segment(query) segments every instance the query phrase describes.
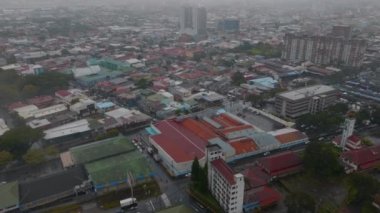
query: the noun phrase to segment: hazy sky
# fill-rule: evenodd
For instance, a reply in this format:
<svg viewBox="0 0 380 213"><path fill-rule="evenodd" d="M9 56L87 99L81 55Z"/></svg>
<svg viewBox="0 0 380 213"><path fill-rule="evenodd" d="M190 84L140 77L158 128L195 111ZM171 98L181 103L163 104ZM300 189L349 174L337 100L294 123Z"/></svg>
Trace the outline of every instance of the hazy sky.
<svg viewBox="0 0 380 213"><path fill-rule="evenodd" d="M215 5L219 5L229 3L236 5L240 3L248 3L252 4L257 3L266 4L264 3L275 5L286 3L300 3L323 2L336 4L341 3L347 4L348 3L358 3L362 4L365 2L375 2L379 4L380 0L0 0L0 5L2 8L11 7L41 7L64 6L87 5L110 5L121 4L125 5L132 4L140 4L155 5L176 3L177 4L183 4L188 3L193 4L208 5L210 6Z"/></svg>

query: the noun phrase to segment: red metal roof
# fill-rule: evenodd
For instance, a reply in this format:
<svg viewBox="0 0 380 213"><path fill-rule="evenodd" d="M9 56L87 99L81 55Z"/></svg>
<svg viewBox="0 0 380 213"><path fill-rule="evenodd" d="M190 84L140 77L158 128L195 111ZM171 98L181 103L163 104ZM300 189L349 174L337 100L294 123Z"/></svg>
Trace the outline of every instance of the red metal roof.
<svg viewBox="0 0 380 213"><path fill-rule="evenodd" d="M217 117L219 117L224 121L230 124L228 125L230 126L237 126L242 125L242 123L238 121L224 113L221 114Z"/></svg>
<svg viewBox="0 0 380 213"><path fill-rule="evenodd" d="M359 137L355 135L350 135L352 136L348 137L348 141L349 140L354 143L357 143L361 141L360 137Z"/></svg>
<svg viewBox="0 0 380 213"><path fill-rule="evenodd" d="M283 144L296 141L299 140L305 139L308 137L305 134L299 131L293 131L295 132L291 132L275 136L275 137L279 142Z"/></svg>
<svg viewBox="0 0 380 213"><path fill-rule="evenodd" d="M380 164L380 145L375 145L377 146L374 146L357 150L348 151L343 153L341 157L345 159L347 159L352 162L356 165L361 169L368 169L372 167Z"/></svg>
<svg viewBox="0 0 380 213"><path fill-rule="evenodd" d="M272 176L277 176L285 174L290 172L294 172L298 171L303 168L302 167L302 161L300 157L294 153L292 152L285 152L278 154L267 157L262 158L258 160L259 165L269 174Z"/></svg>
<svg viewBox="0 0 380 213"><path fill-rule="evenodd" d="M248 138L243 138L238 140L232 141L231 140L230 144L235 150L236 155L237 155L250 152L257 150L258 146L257 145L252 139Z"/></svg>
<svg viewBox="0 0 380 213"><path fill-rule="evenodd" d="M248 181L248 183L251 188L255 188L260 187L266 185L270 180L272 178L259 167L257 166L253 166L255 167L252 167L245 169L242 173L247 181Z"/></svg>
<svg viewBox="0 0 380 213"><path fill-rule="evenodd" d="M39 107L40 106L42 106L46 104L52 103L54 100L54 98L53 97L49 95L44 95L46 96L37 96L29 99L26 101L30 104L33 104Z"/></svg>
<svg viewBox="0 0 380 213"><path fill-rule="evenodd" d="M269 187L265 186L261 189L262 190L256 191L252 190L247 192L245 200L249 202L258 202L260 203L260 207L263 208L270 206L276 203L281 200L282 197L280 193L277 191Z"/></svg>
<svg viewBox="0 0 380 213"><path fill-rule="evenodd" d="M165 120L159 122L155 124L155 127L162 133L157 135L151 136L154 142L164 150L172 159L178 163L183 162L192 161L196 156L199 160L205 156L205 149L207 142L189 130L188 130L182 126L177 122L173 120Z"/></svg>
<svg viewBox="0 0 380 213"><path fill-rule="evenodd" d="M56 91L55 94L57 96L62 97L66 97L72 94L73 93L68 92L70 91L64 90L58 90L60 91Z"/></svg>
<svg viewBox="0 0 380 213"><path fill-rule="evenodd" d="M11 111L17 108L19 108L27 105L26 103L19 101L17 102L12 103L7 106L8 110Z"/></svg>
<svg viewBox="0 0 380 213"><path fill-rule="evenodd" d="M212 167L216 169L219 173L220 175L224 177L225 180L231 185L232 185L236 184L234 176L234 172L232 170L226 163L223 159L218 159L211 162Z"/></svg>
<svg viewBox="0 0 380 213"><path fill-rule="evenodd" d="M195 120L191 118L186 118L182 123L183 126L194 133L200 137L205 140L208 140L213 138L218 137L218 135L206 126L200 122Z"/></svg>

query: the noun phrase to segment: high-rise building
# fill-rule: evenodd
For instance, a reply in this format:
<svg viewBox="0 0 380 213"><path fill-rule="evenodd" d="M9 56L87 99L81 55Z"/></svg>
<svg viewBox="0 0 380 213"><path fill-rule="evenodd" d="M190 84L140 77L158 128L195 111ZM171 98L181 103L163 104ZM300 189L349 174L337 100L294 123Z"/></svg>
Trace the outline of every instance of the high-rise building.
<svg viewBox="0 0 380 213"><path fill-rule="evenodd" d="M287 92L281 93L276 96L275 108L277 113L284 117L296 118L309 113L315 113L321 111L325 109L329 106L335 103L337 95L337 90L332 87L324 85L316 85Z"/></svg>
<svg viewBox="0 0 380 213"><path fill-rule="evenodd" d="M201 7L191 7L187 6L182 8L181 7L180 26L180 32L181 34L185 34L193 36L206 35L207 33L207 12L205 8Z"/></svg>
<svg viewBox="0 0 380 213"><path fill-rule="evenodd" d="M367 42L365 40L351 39L347 39L343 37L323 36L315 36L303 35L287 34L284 39L284 48L282 54L282 59L288 60L294 62L300 62L309 61L316 64L323 65L344 65L354 67L360 67L362 64L367 46Z"/></svg>
<svg viewBox="0 0 380 213"><path fill-rule="evenodd" d="M244 191L245 184L243 175L239 173L235 174L225 161L223 157L224 155L219 146L215 144L216 145L209 145L207 148L207 159L209 167L208 177L209 181L209 188L211 192L214 197L218 202L225 212L230 213L243 213Z"/></svg>

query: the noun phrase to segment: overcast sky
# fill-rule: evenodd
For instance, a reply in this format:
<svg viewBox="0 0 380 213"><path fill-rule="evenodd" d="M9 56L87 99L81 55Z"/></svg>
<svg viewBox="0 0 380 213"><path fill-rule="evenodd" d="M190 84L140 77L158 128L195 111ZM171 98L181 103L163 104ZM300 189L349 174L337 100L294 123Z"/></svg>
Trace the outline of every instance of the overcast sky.
<svg viewBox="0 0 380 213"><path fill-rule="evenodd" d="M120 4L127 5L132 3L135 4L143 4L152 5L174 3L179 4L183 4L187 3L192 4L203 5L208 6L225 4L226 3L230 3L235 5L243 2L252 4L256 3L277 5L285 3L299 3L324 2L333 3L335 4L340 3L344 4L351 3L359 3L363 5L364 2L375 2L380 5L380 0L0 0L0 5L2 8L11 7L41 7L64 6L87 5L111 5Z"/></svg>

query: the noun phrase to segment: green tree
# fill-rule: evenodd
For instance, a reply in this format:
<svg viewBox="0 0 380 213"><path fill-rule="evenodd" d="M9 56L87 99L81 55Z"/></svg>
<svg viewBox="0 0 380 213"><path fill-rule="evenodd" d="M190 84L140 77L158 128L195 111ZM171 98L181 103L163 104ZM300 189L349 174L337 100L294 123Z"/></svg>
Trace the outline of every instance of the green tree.
<svg viewBox="0 0 380 213"><path fill-rule="evenodd" d="M374 195L379 192L380 186L379 182L373 177L367 174L361 173L354 173L349 176L346 181L346 185L348 193L346 199L346 200L349 204L353 204L362 205L366 202L371 202L373 198Z"/></svg>
<svg viewBox="0 0 380 213"><path fill-rule="evenodd" d="M308 144L305 150L304 157L303 156L304 164L305 169L308 173L319 178L327 178L337 176L343 174L343 168L340 163L338 157L339 159L339 154L334 148L332 144L329 144L317 142L313 142Z"/></svg>
<svg viewBox="0 0 380 213"><path fill-rule="evenodd" d="M37 165L43 163L45 159L44 155L44 151L39 149L30 149L23 157L23 159L27 164L32 165Z"/></svg>
<svg viewBox="0 0 380 213"><path fill-rule="evenodd" d="M366 138L362 138L361 143L366 146L372 146L373 144L373 143L369 138L365 137Z"/></svg>
<svg viewBox="0 0 380 213"><path fill-rule="evenodd" d="M369 110L365 109L360 110L357 114L356 112L356 117L357 123L361 124L364 122L362 121L369 120L371 119L371 115Z"/></svg>
<svg viewBox="0 0 380 213"><path fill-rule="evenodd" d="M32 143L39 140L43 137L43 133L39 130L32 129L29 127L25 126L21 126L10 130L4 133L5 134L0 137L0 149L7 151L11 153L16 157L20 157L25 154L28 149Z"/></svg>
<svg viewBox="0 0 380 213"><path fill-rule="evenodd" d="M285 203L288 208L288 212L295 213L300 213L315 212L316 206L316 204L314 198L308 194L301 192L294 192L285 197Z"/></svg>
<svg viewBox="0 0 380 213"><path fill-rule="evenodd" d="M43 153L47 156L55 156L59 154L59 151L55 146L51 145L43 149Z"/></svg>
<svg viewBox="0 0 380 213"><path fill-rule="evenodd" d="M208 193L208 170L207 163L203 168L201 167L197 158L195 158L192 165L191 175L191 179L192 187L198 191L204 193Z"/></svg>
<svg viewBox="0 0 380 213"><path fill-rule="evenodd" d="M30 98L36 96L38 94L39 90L39 88L37 86L28 84L24 86L21 92L22 96L22 97L26 98Z"/></svg>
<svg viewBox="0 0 380 213"><path fill-rule="evenodd" d="M334 105L329 107L327 110L331 111L330 112L342 114L346 114L348 112L349 108L347 104L343 103L338 103Z"/></svg>
<svg viewBox="0 0 380 213"><path fill-rule="evenodd" d="M244 74L240 72L235 72L232 76L232 84L236 86L240 86L242 84L246 82L245 77L244 79Z"/></svg>
<svg viewBox="0 0 380 213"><path fill-rule="evenodd" d="M9 162L13 160L13 158L12 154L7 151L0 151L0 167L4 166L9 163Z"/></svg>
<svg viewBox="0 0 380 213"><path fill-rule="evenodd" d="M264 104L264 100L263 96L259 95L248 95L247 97L247 101L251 102L253 106L256 106Z"/></svg>
<svg viewBox="0 0 380 213"><path fill-rule="evenodd" d="M197 157L196 156L194 160L193 160L191 172L191 181L194 183L198 182L201 177L200 178L201 174L201 168Z"/></svg>
<svg viewBox="0 0 380 213"><path fill-rule="evenodd" d="M152 85L152 81L151 81L147 79L144 78L140 79L136 82L136 86L140 89L145 89Z"/></svg>
<svg viewBox="0 0 380 213"><path fill-rule="evenodd" d="M375 109L372 114L372 119L373 123L380 125L380 107L379 107L375 108Z"/></svg>
<svg viewBox="0 0 380 213"><path fill-rule="evenodd" d="M65 56L70 55L70 52L66 49L62 49L61 52L62 55Z"/></svg>

